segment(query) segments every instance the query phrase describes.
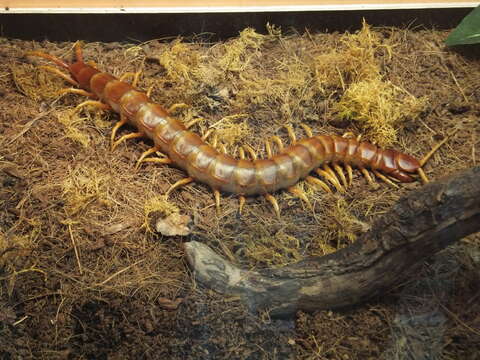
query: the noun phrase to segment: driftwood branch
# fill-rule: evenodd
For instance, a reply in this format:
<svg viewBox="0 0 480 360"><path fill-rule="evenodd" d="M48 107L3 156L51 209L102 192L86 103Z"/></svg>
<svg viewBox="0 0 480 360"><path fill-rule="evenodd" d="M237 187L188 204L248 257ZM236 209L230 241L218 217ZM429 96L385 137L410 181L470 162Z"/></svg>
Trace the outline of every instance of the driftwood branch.
<svg viewBox="0 0 480 360"><path fill-rule="evenodd" d="M371 230L366 233L355 243L348 247L326 256L308 258L300 262L278 269L269 269L250 271L239 268L215 253L207 246L198 242L189 242L185 244L186 255L198 281L220 293L241 296L249 307L254 311L269 309L272 316L290 316L298 310L311 311L325 309L332 309L356 304L381 293L404 278L405 273L415 265L463 237L480 230L480 167L475 167L451 177L429 184L409 194L400 200L383 216L374 223Z"/></svg>

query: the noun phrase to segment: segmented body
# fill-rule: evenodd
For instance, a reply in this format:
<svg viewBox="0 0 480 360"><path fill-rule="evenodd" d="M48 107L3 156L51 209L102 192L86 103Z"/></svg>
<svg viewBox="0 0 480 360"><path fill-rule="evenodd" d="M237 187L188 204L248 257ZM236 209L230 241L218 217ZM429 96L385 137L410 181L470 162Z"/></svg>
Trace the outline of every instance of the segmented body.
<svg viewBox="0 0 480 360"><path fill-rule="evenodd" d="M290 187L306 176L314 169L324 164L346 164L357 167L377 170L402 182L409 182L413 180L409 173L414 173L420 166L419 162L413 157L394 150L385 150L366 142L360 142L355 139L332 136L320 135L300 140L267 159L252 160L236 159L228 155L221 153L201 139L198 135L187 130L181 122L170 116L162 106L151 101L146 94L137 90L129 84L86 64L81 60L67 66L69 71L81 87L95 94L98 98L124 117L145 136L153 140L156 146L173 161L175 165L187 172L191 178L209 185L213 190L242 195L268 194L277 190Z"/></svg>

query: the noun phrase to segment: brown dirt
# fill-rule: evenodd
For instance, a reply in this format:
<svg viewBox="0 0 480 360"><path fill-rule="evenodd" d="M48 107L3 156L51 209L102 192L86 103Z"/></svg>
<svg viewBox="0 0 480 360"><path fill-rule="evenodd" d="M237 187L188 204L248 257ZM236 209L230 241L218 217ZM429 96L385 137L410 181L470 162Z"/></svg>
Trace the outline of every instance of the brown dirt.
<svg viewBox="0 0 480 360"><path fill-rule="evenodd" d="M315 191L302 184L315 211L287 192L276 194L283 215L278 221L264 198L250 198L241 217L237 215L238 199L223 196L220 214L216 215L211 192L202 184L191 184L174 192L167 204L160 195L185 174L179 169L149 163L134 171L135 160L150 146L149 140L131 140L110 151L110 129L117 116L109 112L84 109L75 114L70 111L85 98L77 95L57 95L65 83L58 77L35 66L44 61L24 57L25 51L36 49L69 58L72 43L32 42L0 38L0 352L0 358L57 358L288 359L376 359L395 355L391 330L405 290L422 277L433 277L440 262L432 261L408 283L369 303L342 312L299 313L295 322L269 319L268 314L250 315L237 298L224 298L196 283L183 258L182 241L200 240L246 267L280 266L308 255L324 254L350 244L370 223L403 194L421 185L417 182L395 189L383 183L372 188L356 170L353 184L345 194ZM249 30L224 43L209 43L197 37L190 42L154 40L144 44L90 43L84 45L85 58L94 61L101 70L117 75L143 68L139 88L152 88L152 99L168 107L179 102L190 105L176 113L183 122L202 116L204 120L191 129L201 133L214 126L230 153L246 141L263 156L262 139L276 134L288 143L284 124L293 124L298 136L303 136L298 123L305 122L317 133L355 133L421 158L448 134L455 133L424 167L432 180L478 163L480 75L479 53L450 51L442 45L447 32L403 29L365 29L357 34L283 34L271 26L265 36ZM451 257L458 266L450 277L454 283L447 296L437 301L447 319L441 341L442 359L480 359L480 314L478 284L480 279L479 238L477 233L454 247ZM385 86L390 95L380 110L390 109L388 120L378 115L379 103L373 89L368 115L357 114L362 103L343 95L355 84ZM192 217L191 235L167 237L152 232L155 218L177 210ZM133 130L124 127L119 134L124 135Z"/></svg>

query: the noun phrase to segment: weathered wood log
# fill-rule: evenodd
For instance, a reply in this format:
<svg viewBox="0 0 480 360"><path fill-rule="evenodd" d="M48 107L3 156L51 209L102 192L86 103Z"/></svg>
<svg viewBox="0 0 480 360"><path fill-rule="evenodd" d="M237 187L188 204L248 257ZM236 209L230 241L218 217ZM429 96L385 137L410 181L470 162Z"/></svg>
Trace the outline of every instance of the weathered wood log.
<svg viewBox="0 0 480 360"><path fill-rule="evenodd" d="M384 215L375 222L371 229L353 244L332 254L320 257L311 257L297 263L277 269L267 269L252 271L241 269L222 258L205 245L195 241L185 243L186 256L199 282L221 293L241 296L252 311L269 310L271 315L283 317L292 315L298 310L309 311L338 308L353 305L380 294L403 279L412 267L458 240L472 233L480 231L480 167L476 167L439 181L426 185L402 198Z"/></svg>

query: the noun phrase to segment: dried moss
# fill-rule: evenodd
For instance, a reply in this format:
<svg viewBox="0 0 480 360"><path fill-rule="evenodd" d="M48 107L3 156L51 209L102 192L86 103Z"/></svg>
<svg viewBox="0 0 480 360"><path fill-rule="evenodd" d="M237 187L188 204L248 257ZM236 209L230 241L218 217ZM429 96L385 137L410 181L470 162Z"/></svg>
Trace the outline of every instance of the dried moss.
<svg viewBox="0 0 480 360"><path fill-rule="evenodd" d="M383 147L391 146L397 142L397 130L402 127L404 122L414 120L425 110L426 102L426 98L416 98L399 87L394 85L390 82L384 81L379 78L372 78L374 79L365 80L351 84L340 100L333 108L338 112L340 117L358 123L360 127L364 130L369 140L374 142Z"/></svg>

